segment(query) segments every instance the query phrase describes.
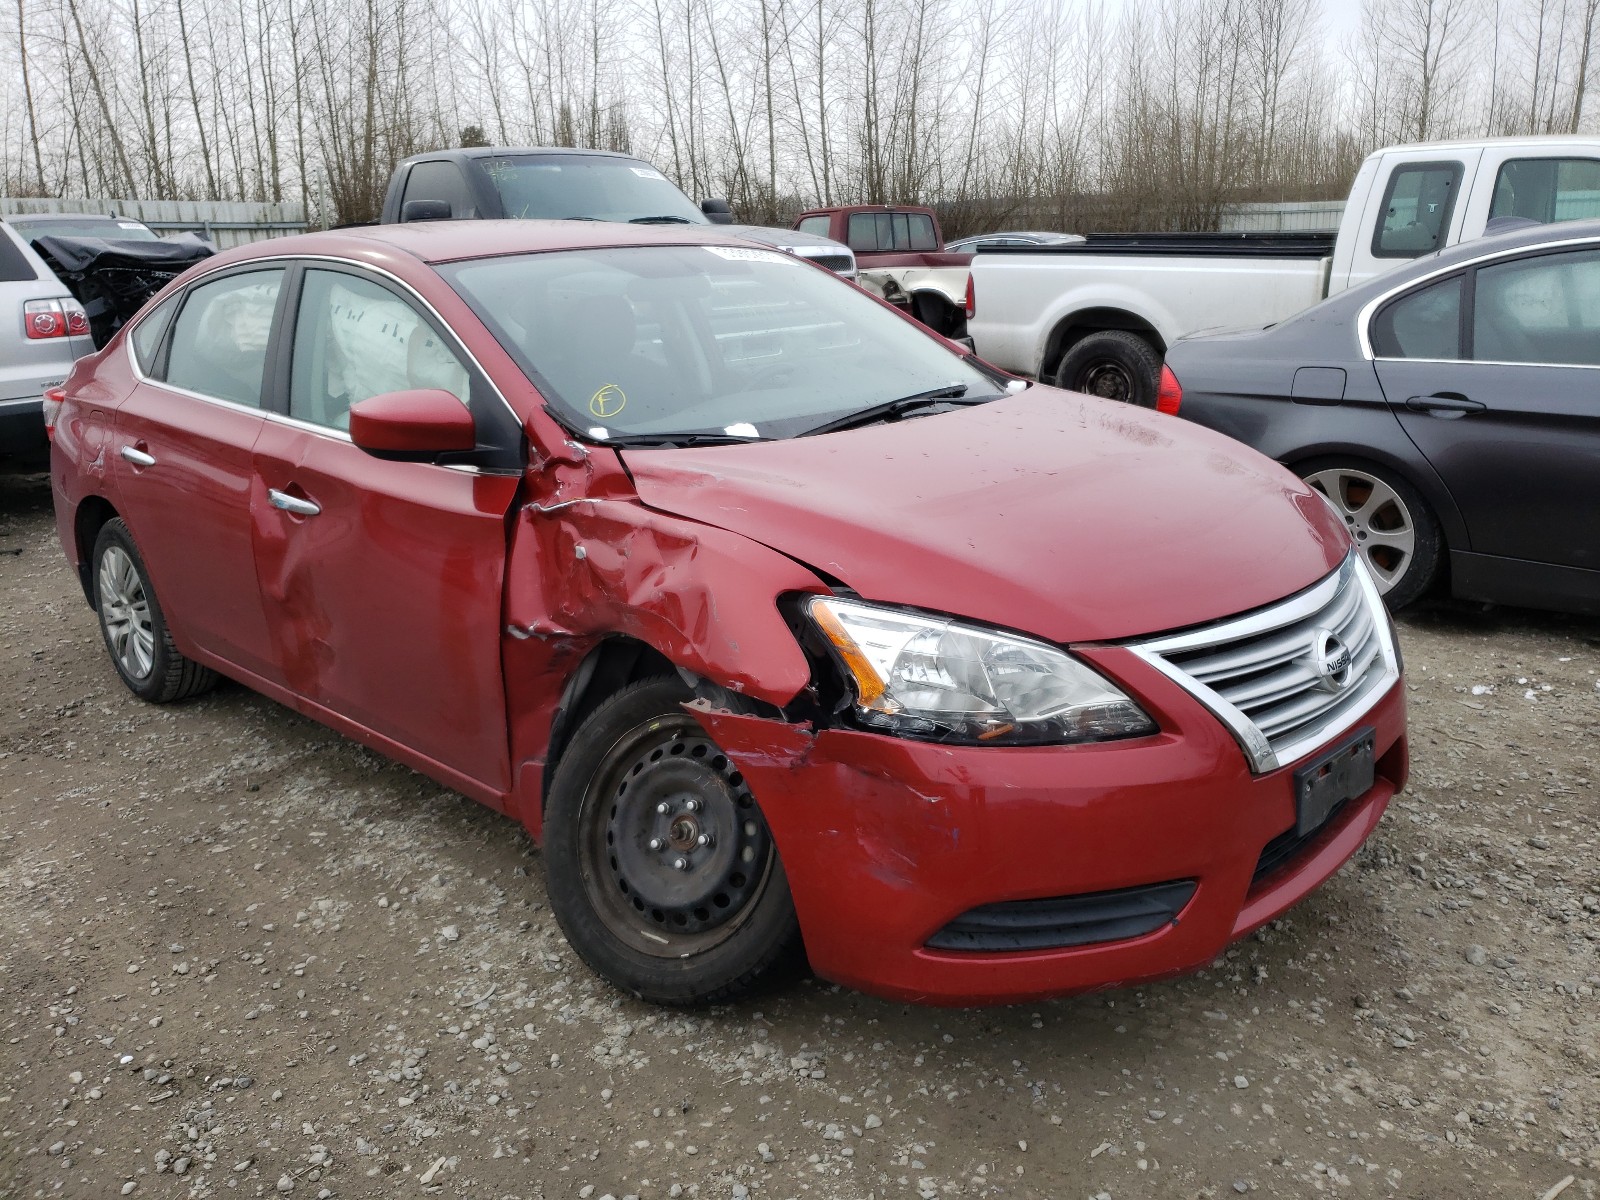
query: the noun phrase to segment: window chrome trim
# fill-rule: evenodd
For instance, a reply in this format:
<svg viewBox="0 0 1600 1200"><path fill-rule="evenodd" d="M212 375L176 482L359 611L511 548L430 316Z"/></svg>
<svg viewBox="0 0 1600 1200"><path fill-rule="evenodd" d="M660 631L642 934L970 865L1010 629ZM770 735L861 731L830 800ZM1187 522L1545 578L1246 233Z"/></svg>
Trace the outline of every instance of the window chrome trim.
<svg viewBox="0 0 1600 1200"><path fill-rule="evenodd" d="M1369 570L1357 551L1352 549L1338 568L1304 592L1248 614L1170 636L1125 644L1138 658L1189 693L1222 722L1242 748L1254 774L1264 774L1296 761L1355 725L1383 700L1401 678L1400 660L1392 623ZM1312 616L1326 608L1344 583L1348 571L1354 573L1373 621L1384 670L1356 705L1339 713L1337 725L1320 725L1279 750L1274 750L1265 735L1245 713L1164 656L1169 653L1200 649L1220 643L1267 634Z"/></svg>
<svg viewBox="0 0 1600 1200"><path fill-rule="evenodd" d="M1600 238L1591 235L1552 242L1538 243L1490 252L1474 258L1456 261L1396 285L1362 306L1356 317L1358 342L1363 358L1370 361L1443 362L1479 362L1474 359L1418 359L1377 356L1372 348L1370 324L1378 308L1406 292L1420 287L1452 273L1471 269L1503 259L1524 255L1535 256L1578 246L1600 249ZM1551 365L1547 364L1499 364L1504 365Z"/></svg>
<svg viewBox="0 0 1600 1200"><path fill-rule="evenodd" d="M257 268L257 264L284 264L284 270L296 263L324 262L369 272L392 282L411 298L446 331L509 414L520 430L525 424L492 377L466 343L430 302L405 281L387 270L359 261L326 254L301 253L266 256L230 264L215 273L221 275L240 267L240 273ZM131 346L131 329L146 319L147 311L142 311L129 326L130 336L124 338L125 349L132 372L139 382L165 388L185 396L257 413L312 432L320 432L345 441L351 440L347 433L258 407L253 408L170 385L165 381L151 378L142 371ZM184 285L185 292L209 279L212 273L205 273Z"/></svg>

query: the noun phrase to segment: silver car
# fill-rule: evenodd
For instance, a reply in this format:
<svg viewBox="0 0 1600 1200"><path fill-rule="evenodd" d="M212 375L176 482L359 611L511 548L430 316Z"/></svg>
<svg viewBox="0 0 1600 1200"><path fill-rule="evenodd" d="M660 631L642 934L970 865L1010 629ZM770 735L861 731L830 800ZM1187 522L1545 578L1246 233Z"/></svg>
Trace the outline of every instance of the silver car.
<svg viewBox="0 0 1600 1200"><path fill-rule="evenodd" d="M44 390L61 384L76 359L94 350L86 313L77 301L15 230L0 222L0 457L39 452L47 446L42 411Z"/></svg>

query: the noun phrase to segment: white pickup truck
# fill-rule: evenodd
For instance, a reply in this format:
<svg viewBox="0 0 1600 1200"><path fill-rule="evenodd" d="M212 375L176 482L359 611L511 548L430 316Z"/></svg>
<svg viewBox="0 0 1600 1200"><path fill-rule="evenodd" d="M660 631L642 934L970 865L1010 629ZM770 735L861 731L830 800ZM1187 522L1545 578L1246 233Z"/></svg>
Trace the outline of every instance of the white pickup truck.
<svg viewBox="0 0 1600 1200"><path fill-rule="evenodd" d="M1600 216L1600 137L1516 138L1408 145L1379 150L1366 159L1354 182L1337 234L1186 234L1092 235L1083 243L979 251L972 263L968 327L977 355L999 367L1079 391L1153 407L1165 348L1180 337L1205 331L1269 325L1396 265L1482 235L1492 219L1512 217L1548 222Z"/></svg>

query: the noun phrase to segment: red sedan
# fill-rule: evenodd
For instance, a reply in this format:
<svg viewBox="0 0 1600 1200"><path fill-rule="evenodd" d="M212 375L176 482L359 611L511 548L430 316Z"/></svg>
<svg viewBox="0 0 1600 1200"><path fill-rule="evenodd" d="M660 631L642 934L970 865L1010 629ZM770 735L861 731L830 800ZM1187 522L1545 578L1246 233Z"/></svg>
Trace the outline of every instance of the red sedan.
<svg viewBox="0 0 1600 1200"><path fill-rule="evenodd" d="M1325 501L1271 461L1209 431L1172 418L1008 379L824 270L701 230L538 222L397 225L272 241L222 254L179 279L52 397L54 494L60 535L123 680L140 698L167 703L231 677L520 821L542 842L552 909L578 953L618 987L663 1003L729 998L803 951L818 974L882 995L942 1003L1001 1002L1128 983L1192 969L1311 891L1359 847L1408 772L1400 660L1376 587Z"/></svg>

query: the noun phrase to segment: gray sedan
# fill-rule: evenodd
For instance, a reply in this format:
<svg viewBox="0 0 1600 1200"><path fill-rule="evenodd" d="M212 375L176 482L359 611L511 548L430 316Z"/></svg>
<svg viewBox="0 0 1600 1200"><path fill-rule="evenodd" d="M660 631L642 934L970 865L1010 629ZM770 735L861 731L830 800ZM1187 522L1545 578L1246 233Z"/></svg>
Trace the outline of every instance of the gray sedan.
<svg viewBox="0 0 1600 1200"><path fill-rule="evenodd" d="M1167 354L1158 407L1222 431L1283 462L1323 493L1342 516L1394 609L1437 589L1468 599L1600 615L1600 220L1535 227L1468 242L1373 279L1265 330L1182 339Z"/></svg>

